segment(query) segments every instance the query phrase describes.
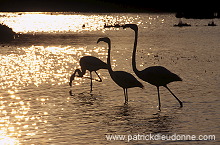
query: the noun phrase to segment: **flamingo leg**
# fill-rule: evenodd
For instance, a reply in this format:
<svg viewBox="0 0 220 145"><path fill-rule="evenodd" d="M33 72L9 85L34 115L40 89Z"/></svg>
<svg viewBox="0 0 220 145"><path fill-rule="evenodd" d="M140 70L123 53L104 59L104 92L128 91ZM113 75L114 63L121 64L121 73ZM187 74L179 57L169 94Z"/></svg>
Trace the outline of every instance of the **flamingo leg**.
<svg viewBox="0 0 220 145"><path fill-rule="evenodd" d="M90 94L92 91L92 72L90 70L90 79L91 77L90 86Z"/></svg>
<svg viewBox="0 0 220 145"><path fill-rule="evenodd" d="M128 92L126 87L126 104L128 104Z"/></svg>
<svg viewBox="0 0 220 145"><path fill-rule="evenodd" d="M126 103L126 95L125 88L123 88L124 95L125 99L125 103L124 104Z"/></svg>
<svg viewBox="0 0 220 145"><path fill-rule="evenodd" d="M95 72L99 79L98 82L102 82L102 79L101 78L96 71Z"/></svg>
<svg viewBox="0 0 220 145"><path fill-rule="evenodd" d="M128 103L128 102L127 89L125 88L123 88L124 91L125 101L124 105L127 105Z"/></svg>
<svg viewBox="0 0 220 145"><path fill-rule="evenodd" d="M180 102L179 98L177 98L171 90L166 86L163 87L167 88L170 93L176 98L180 105L180 107L183 107L183 105L181 101Z"/></svg>
<svg viewBox="0 0 220 145"><path fill-rule="evenodd" d="M158 108L160 112L161 110L161 103L160 99L159 86L157 86L158 98L159 103Z"/></svg>

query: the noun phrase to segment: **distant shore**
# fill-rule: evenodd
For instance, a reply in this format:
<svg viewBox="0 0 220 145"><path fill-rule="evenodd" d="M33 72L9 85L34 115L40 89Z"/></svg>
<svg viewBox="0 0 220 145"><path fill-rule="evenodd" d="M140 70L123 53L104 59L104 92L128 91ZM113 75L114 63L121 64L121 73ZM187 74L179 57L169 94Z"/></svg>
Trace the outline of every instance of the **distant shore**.
<svg viewBox="0 0 220 145"><path fill-rule="evenodd" d="M12 29L13 28L9 28L8 26L1 24L0 25L0 42L9 42L13 40L15 38L16 34Z"/></svg>

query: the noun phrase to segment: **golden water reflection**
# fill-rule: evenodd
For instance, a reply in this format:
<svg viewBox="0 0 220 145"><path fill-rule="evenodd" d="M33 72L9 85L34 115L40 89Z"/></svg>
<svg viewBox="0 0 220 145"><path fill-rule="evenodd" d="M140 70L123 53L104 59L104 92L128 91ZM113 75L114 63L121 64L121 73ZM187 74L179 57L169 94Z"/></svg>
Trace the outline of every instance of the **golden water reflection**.
<svg viewBox="0 0 220 145"><path fill-rule="evenodd" d="M135 18L122 14L116 14L118 15L110 14L112 15L106 14L99 14L77 13L71 13L65 12L61 13L41 12L25 12L9 13L1 12L0 15L0 21L12 28L15 32L26 33L47 32L51 33L55 33L66 32L64 33L73 32L94 31L100 30L105 31L102 27L106 24L109 25L120 24L131 23L141 18L137 15Z"/></svg>
<svg viewBox="0 0 220 145"><path fill-rule="evenodd" d="M18 51L10 54L0 55L0 62L1 66L0 71L0 87L3 89L10 88L16 90L22 88L31 84L38 86L43 83L55 85L59 84L58 85L66 83L69 81L69 77L74 70L79 66L79 60L82 56L87 55L93 55L97 56L101 54L104 58L106 52L105 48L99 47L94 48L96 49L92 49L85 47L77 47L67 46L63 47L41 46L32 46L30 47L25 47L17 48Z"/></svg>
<svg viewBox="0 0 220 145"><path fill-rule="evenodd" d="M0 144L3 145L18 145L19 143L19 141L15 138L7 137L9 136L5 135L5 133L1 131L0 132Z"/></svg>
<svg viewBox="0 0 220 145"><path fill-rule="evenodd" d="M55 85L60 85L64 84L68 86L69 77L74 70L79 67L79 59L85 55L92 55L97 56L101 54L100 59L106 59L106 48L102 47L96 47L92 48L80 46L79 47L69 46L33 46L27 47L18 47L5 50L4 48L0 57L0 89L1 87L0 96L0 143L15 144L19 144L19 141L25 142L38 135L47 133L47 130L42 128L48 123L48 117L50 114L48 107L56 107L56 104L51 102L48 96L40 89L42 89L41 85L48 85L48 89ZM34 94L35 90L39 87L39 89L36 97ZM78 77L74 83L77 84ZM39 95L40 90L43 94Z"/></svg>
<svg viewBox="0 0 220 145"><path fill-rule="evenodd" d="M36 139L39 143L39 138L49 132L45 126L52 126L50 120L58 120L62 118L62 115L59 116L59 112L65 110L62 105L60 109L55 96L46 90L55 86L53 91L56 92L56 88L65 86L67 89L70 76L76 68L79 68L79 61L82 56L89 55L95 56L106 62L107 50L106 45L97 45L93 38L78 34L79 33L95 31L101 31L102 34L107 30L102 28L106 24L111 25L118 24L132 23L134 22L140 25L150 24L159 19L160 18L152 16L150 17L146 16L145 23L139 15L131 16L124 14L74 14L65 13L61 14L47 13L0 13L0 21L10 27L12 27L15 32L28 33L36 33L44 32L51 37L48 38L43 36L38 40L39 37L30 37L28 34L19 45L9 46L10 47L1 46L0 63L0 133L0 143L14 144L25 143L32 139L32 140ZM126 61L130 61L128 55L122 50L118 49L113 46L114 49L111 61L113 69L127 70L127 67L114 68L121 64L118 56L121 55L126 56ZM71 33L70 37L64 37L72 40L63 39L63 35L55 36L56 34L49 35L49 33L61 33L65 33L65 34L74 32L74 36ZM85 42L89 39L92 40L92 44L84 45L74 44L71 42L79 40L81 44ZM65 45L60 45L61 42L55 44L54 38L57 40L66 41ZM81 78L76 78L73 85L80 85ZM65 99L67 103L70 99L69 97L63 98L61 102ZM37 45L36 42L40 42L43 41L44 43ZM58 118L53 118L54 114L56 114ZM48 135L48 140L53 138ZM103 79L109 76L102 76ZM97 41L99 36L95 36ZM51 118L47 119L49 115ZM27 39L29 41L23 41ZM35 90L39 88L36 92Z"/></svg>
<svg viewBox="0 0 220 145"><path fill-rule="evenodd" d="M9 51L4 50L0 56L0 86L1 90L0 95L0 144L8 144L12 145L19 144L19 141L25 142L38 135L47 133L46 129L42 129L48 122L49 111L47 107L55 107L56 103L47 104L51 101L45 93L35 96L33 91L41 85L46 84L50 88L54 85L60 85L64 84L68 85L69 78L75 69L79 67L79 59L85 55L93 55L98 56L98 54L102 54L101 59L106 59L106 51L104 47L96 47L93 49L87 47L59 46L31 46L29 47L21 47L13 48ZM77 84L77 80L73 82Z"/></svg>
<svg viewBox="0 0 220 145"><path fill-rule="evenodd" d="M142 15L135 15L131 16L127 14L123 13L110 14L102 13L104 14L88 13L61 12L58 13L54 12L16 12L12 13L8 12L0 12L0 22L12 28L15 32L20 33L58 33L81 33L95 31L100 31L105 32L104 25L108 25L123 24L133 23L144 26L144 28L149 28L156 25L159 26L165 22L165 18L161 17L158 15L148 15L150 14ZM109 29L115 29L114 27Z"/></svg>
<svg viewBox="0 0 220 145"><path fill-rule="evenodd" d="M19 138L22 138L22 142L24 142L30 138L31 136L35 136L39 131L39 126L44 126L47 122L48 111L40 110L42 103L43 103L49 100L45 97L41 96L42 97L32 98L27 98L23 96L19 96L16 92L9 90L8 93L3 96L0 97L0 128L0 143L9 145L8 144L12 145L19 144ZM37 107L34 106L39 106Z"/></svg>

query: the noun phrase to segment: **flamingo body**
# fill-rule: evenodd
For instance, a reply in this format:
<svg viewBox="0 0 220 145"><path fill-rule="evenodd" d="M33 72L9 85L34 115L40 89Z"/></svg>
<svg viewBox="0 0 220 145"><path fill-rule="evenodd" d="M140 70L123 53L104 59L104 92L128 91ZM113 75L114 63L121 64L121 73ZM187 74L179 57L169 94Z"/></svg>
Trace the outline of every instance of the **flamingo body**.
<svg viewBox="0 0 220 145"><path fill-rule="evenodd" d="M86 70L90 71L90 72L99 70L100 69L107 69L107 64L101 60L93 56L83 56L80 60L79 62L82 70L86 69Z"/></svg>
<svg viewBox="0 0 220 145"><path fill-rule="evenodd" d="M178 81L182 81L182 79L177 75L173 73L164 67L160 66L152 66L147 68L146 68L143 70L138 72L137 75L138 77L144 81L145 81L153 85L158 86L165 86L171 82Z"/></svg>
<svg viewBox="0 0 220 145"><path fill-rule="evenodd" d="M131 74L127 72L123 71L113 71L112 75L111 73L110 75L112 79L116 84L124 89L132 88L134 87L138 87L143 88L143 85Z"/></svg>

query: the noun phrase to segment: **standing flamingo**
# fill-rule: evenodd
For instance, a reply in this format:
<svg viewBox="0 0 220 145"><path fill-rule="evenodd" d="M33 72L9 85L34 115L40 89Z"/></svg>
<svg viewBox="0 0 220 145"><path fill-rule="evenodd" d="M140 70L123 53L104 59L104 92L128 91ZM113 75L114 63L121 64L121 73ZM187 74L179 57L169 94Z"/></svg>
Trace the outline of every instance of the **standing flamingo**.
<svg viewBox="0 0 220 145"><path fill-rule="evenodd" d="M81 67L81 71L80 69L76 69L74 73L71 75L69 85L72 86L72 82L74 79L76 75L76 73L78 73L78 77L83 77L83 76L86 72L87 69L90 73L90 77L91 81L90 85L91 89L90 87L90 92L92 92L92 71L94 71L99 78L98 82L102 82L102 79L101 78L96 71L100 69L107 69L107 64L99 59L93 56L83 56L80 60L79 62Z"/></svg>
<svg viewBox="0 0 220 145"><path fill-rule="evenodd" d="M138 87L143 88L143 85L131 74L127 72L123 71L113 71L111 67L110 56L111 46L111 42L109 38L107 37L103 37L105 38L99 38L97 42L98 44L101 41L108 43L108 55L107 60L108 70L111 77L114 82L118 85L123 88L124 91L125 103L123 104L127 105L128 103L128 96L127 89L129 88Z"/></svg>
<svg viewBox="0 0 220 145"><path fill-rule="evenodd" d="M138 31L138 26L135 24L127 24L123 26L123 29L127 28L131 28L135 33L135 37L133 50L132 59L132 64L133 70L138 77L144 81L145 81L157 87L158 96L159 106L159 111L161 106L159 88L161 86L163 86L168 89L169 92L176 98L180 105L180 107L183 107L183 105L181 101L176 97L172 91L168 88L167 84L168 84L171 82L178 81L182 81L182 79L177 75L173 73L164 67L160 66L153 66L143 69L145 70L140 71L137 69L136 64L136 51L137 47Z"/></svg>

